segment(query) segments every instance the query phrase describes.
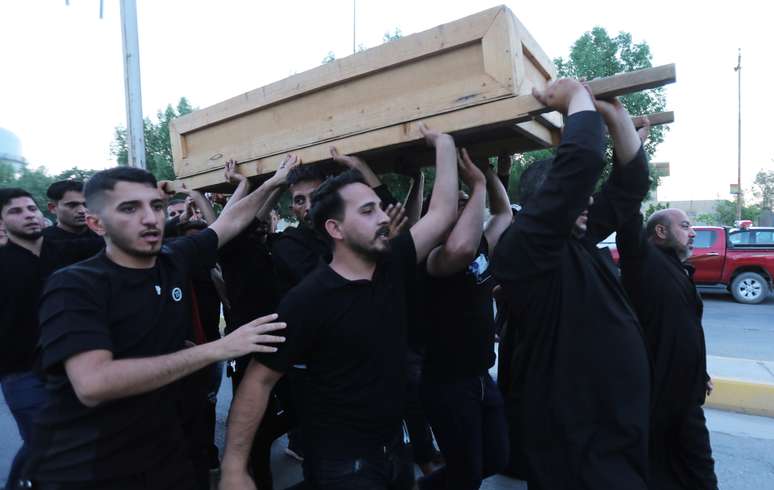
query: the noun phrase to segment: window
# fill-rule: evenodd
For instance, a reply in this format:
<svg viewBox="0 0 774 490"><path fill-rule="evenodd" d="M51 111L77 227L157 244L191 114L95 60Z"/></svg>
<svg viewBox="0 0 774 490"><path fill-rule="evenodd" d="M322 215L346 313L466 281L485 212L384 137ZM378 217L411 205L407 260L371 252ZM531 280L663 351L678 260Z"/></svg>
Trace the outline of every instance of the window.
<svg viewBox="0 0 774 490"><path fill-rule="evenodd" d="M767 245L765 244L774 245L774 230L762 230L758 231L754 231L754 243L761 245Z"/></svg>
<svg viewBox="0 0 774 490"><path fill-rule="evenodd" d="M749 245L751 242L751 232L747 231L738 231L740 232L730 233L729 239L732 245Z"/></svg>
<svg viewBox="0 0 774 490"><path fill-rule="evenodd" d="M694 239L694 248L708 248L712 246L716 240L717 236L717 232L713 230L698 230Z"/></svg>

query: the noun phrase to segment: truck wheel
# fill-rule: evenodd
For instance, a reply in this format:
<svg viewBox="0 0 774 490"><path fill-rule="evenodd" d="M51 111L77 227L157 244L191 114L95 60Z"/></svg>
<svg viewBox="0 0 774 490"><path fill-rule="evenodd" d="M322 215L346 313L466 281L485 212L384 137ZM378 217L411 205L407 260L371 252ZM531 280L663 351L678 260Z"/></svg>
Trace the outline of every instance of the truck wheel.
<svg viewBox="0 0 774 490"><path fill-rule="evenodd" d="M744 272L735 277L731 285L731 293L736 301L745 304L757 304L762 302L768 297L770 292L768 283L764 277L757 273L753 272Z"/></svg>

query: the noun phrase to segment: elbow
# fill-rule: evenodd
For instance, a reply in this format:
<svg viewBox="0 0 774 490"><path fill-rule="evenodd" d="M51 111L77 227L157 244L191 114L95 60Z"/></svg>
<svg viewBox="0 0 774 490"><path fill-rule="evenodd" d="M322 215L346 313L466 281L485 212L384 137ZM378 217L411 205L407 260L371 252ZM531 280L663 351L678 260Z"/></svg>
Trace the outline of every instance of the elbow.
<svg viewBox="0 0 774 490"><path fill-rule="evenodd" d="M72 381L72 385L74 392L80 403L87 407L92 408L96 407L107 400L103 390L99 389L95 382L88 380L83 380L79 382Z"/></svg>
<svg viewBox="0 0 774 490"><path fill-rule="evenodd" d="M478 245L469 240L462 243L447 243L446 249L447 251L447 257L449 261L458 265L460 269L465 267L471 263L475 259L478 249Z"/></svg>

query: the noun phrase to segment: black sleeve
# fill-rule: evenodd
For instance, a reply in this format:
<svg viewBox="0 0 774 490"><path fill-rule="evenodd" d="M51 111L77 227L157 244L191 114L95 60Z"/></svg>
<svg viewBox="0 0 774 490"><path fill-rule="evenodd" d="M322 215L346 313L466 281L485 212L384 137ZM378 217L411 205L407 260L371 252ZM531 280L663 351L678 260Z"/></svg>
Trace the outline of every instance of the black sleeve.
<svg viewBox="0 0 774 490"><path fill-rule="evenodd" d="M382 184L373 188L374 191L381 200L383 209L390 205L394 205L398 203L397 199L394 197L385 184Z"/></svg>
<svg viewBox="0 0 774 490"><path fill-rule="evenodd" d="M597 243L607 237L625 223L639 215L642 201L648 195L650 184L647 157L642 146L634 158L626 165L614 165L610 176L600 191L594 195L594 203L589 209L589 215L587 236L590 241Z"/></svg>
<svg viewBox="0 0 774 490"><path fill-rule="evenodd" d="M255 360L275 371L284 373L294 364L298 362L309 349L316 337L320 322L319 308L310 303L309 298L310 289L302 286L288 293L278 307L278 320L287 324L286 328L274 333L285 337L285 342L274 345L279 349L272 353L257 353L253 356Z"/></svg>
<svg viewBox="0 0 774 490"><path fill-rule="evenodd" d="M567 119L561 142L546 180L519 212L513 224L504 233L493 253L493 272L500 282L504 282L554 269L558 266L562 251L569 239L576 219L586 207L604 165L603 152L603 125L601 115L594 111L585 111L574 114Z"/></svg>
<svg viewBox="0 0 774 490"><path fill-rule="evenodd" d="M62 247L61 265L62 267L76 263L89 258L95 255L104 248L105 242L101 236L86 238L77 238L58 242L57 245Z"/></svg>
<svg viewBox="0 0 774 490"><path fill-rule="evenodd" d="M107 305L103 303L103 296L94 288L90 287L75 273L69 269L64 269L50 278L42 296L39 313L41 333L39 343L41 350L41 365L44 370L59 370L63 362L74 355L91 350L114 350L108 327L107 312Z"/></svg>
<svg viewBox="0 0 774 490"><path fill-rule="evenodd" d="M188 270L203 269L209 269L215 266L217 260L218 244L218 237L214 230L207 228L204 230L191 236L180 237L164 243L164 247L168 248L176 259L180 260L187 266Z"/></svg>

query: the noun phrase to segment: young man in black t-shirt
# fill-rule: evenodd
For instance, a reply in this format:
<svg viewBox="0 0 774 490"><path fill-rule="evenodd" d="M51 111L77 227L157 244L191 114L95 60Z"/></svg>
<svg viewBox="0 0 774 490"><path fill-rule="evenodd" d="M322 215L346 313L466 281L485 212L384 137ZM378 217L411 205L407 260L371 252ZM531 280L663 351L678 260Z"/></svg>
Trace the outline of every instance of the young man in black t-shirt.
<svg viewBox="0 0 774 490"><path fill-rule="evenodd" d="M27 454L34 420L47 398L42 379L33 371L36 345L39 337L38 304L45 281L55 270L92 256L102 248L105 242L100 238L57 241L43 236L41 232L43 215L30 194L19 188L0 188L0 221L7 227L8 243L0 248L0 312L0 380L5 398L17 424L23 443L15 458L8 476L9 487L15 484L18 479Z"/></svg>
<svg viewBox="0 0 774 490"><path fill-rule="evenodd" d="M428 142L437 149L437 174L430 212L407 232L389 241L389 216L380 208L380 199L358 172L348 171L325 182L314 194L311 214L315 229L332 242L333 258L330 264L320 266L285 297L280 305L280 317L289 324L287 340L274 359L260 355L251 362L232 405L222 470L221 490L255 488L246 470L252 437L264 413L271 388L294 363L302 359L306 363L310 380L301 416L306 454L304 465L305 479L316 489L371 488L375 489L410 488L413 482L413 465L400 454L402 447L401 427L406 389L405 371L407 304L411 295L416 266L438 242L455 218L457 182L455 147L451 137L430 131L422 125L421 130Z"/></svg>
<svg viewBox="0 0 774 490"><path fill-rule="evenodd" d="M53 183L48 187L46 194L49 200L47 209L56 216L57 221L55 225L44 228L42 236L54 240L63 240L77 238L89 238L98 236L86 226L86 212L85 199L83 193L83 183L75 180L65 180Z"/></svg>
<svg viewBox="0 0 774 490"><path fill-rule="evenodd" d="M89 226L106 240L105 251L91 259L59 271L49 279L40 306L42 365L47 374L51 399L36 422L28 475L40 489L195 488L191 465L185 455L184 440L174 407L177 396L175 382L214 362L256 352L271 352L276 349L262 344L279 342L283 338L264 334L282 328L284 324L272 323L276 315L259 318L219 340L186 348L191 338L191 297L186 292L191 271L215 262L217 248L232 239L250 222L267 195L284 182L288 169L298 163L294 156L285 161L274 176L198 234L162 245L165 203L154 177L144 170L120 167L100 172L90 179L86 187Z"/></svg>
<svg viewBox="0 0 774 490"><path fill-rule="evenodd" d="M427 330L421 394L424 407L447 465L419 481L419 487L426 489L455 489L472 490L480 487L482 479L499 472L507 462L508 454L507 430L502 399L499 390L487 372L494 363L494 318L491 292L494 285L489 268L489 254L511 221L512 215L506 191L492 168L481 170L475 166L463 148L460 163L460 177L470 190L469 198L460 202L460 216L444 243L431 251L425 263L421 264L423 277L422 326ZM489 192L492 217L484 227L484 216L487 191Z"/></svg>

